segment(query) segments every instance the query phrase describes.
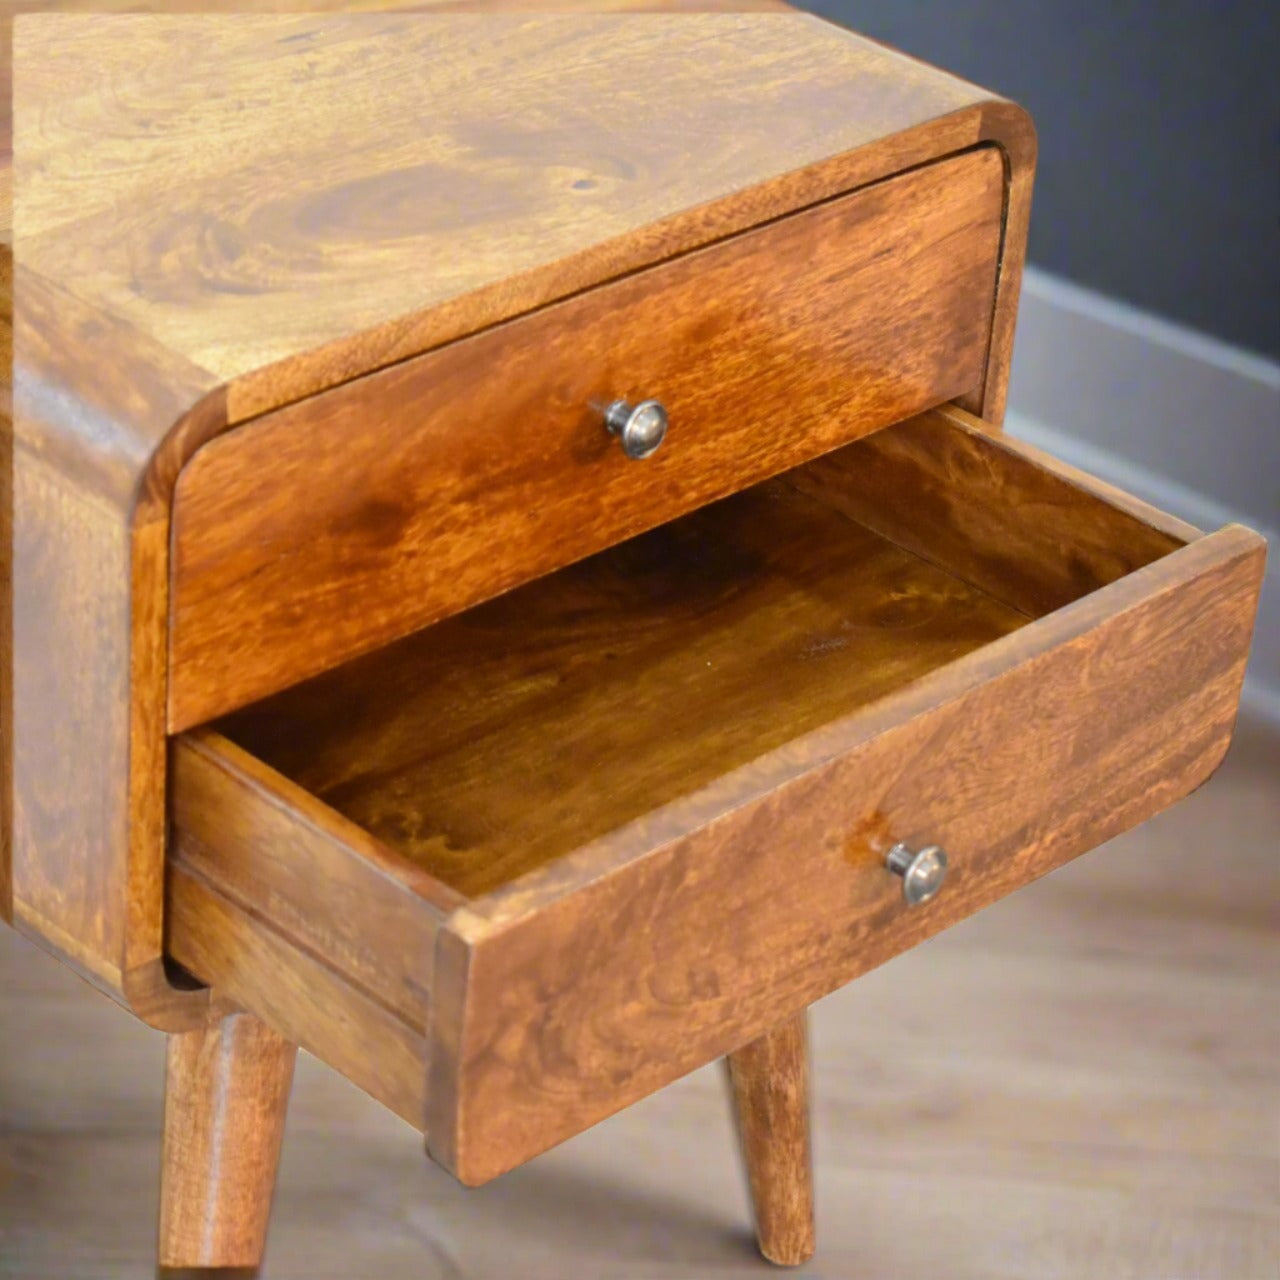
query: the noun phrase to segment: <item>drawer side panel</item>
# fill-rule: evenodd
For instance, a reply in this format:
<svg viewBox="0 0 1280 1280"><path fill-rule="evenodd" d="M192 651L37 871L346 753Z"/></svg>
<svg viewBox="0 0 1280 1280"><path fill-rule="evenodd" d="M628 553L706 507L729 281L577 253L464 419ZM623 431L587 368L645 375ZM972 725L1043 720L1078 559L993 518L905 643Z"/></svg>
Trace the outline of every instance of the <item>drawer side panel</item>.
<svg viewBox="0 0 1280 1280"><path fill-rule="evenodd" d="M199 732L175 741L172 763L174 846L171 857L185 870L200 876L233 902L243 904L351 984L367 992L420 1032L426 1028L436 933L447 912L461 901L457 894L383 849L376 840L215 733ZM213 975L197 970L198 977L212 984Z"/></svg>
<svg viewBox="0 0 1280 1280"><path fill-rule="evenodd" d="M181 867L171 869L166 898L171 954L184 966L216 986L219 996L254 1014L286 1038L313 1053L418 1129L423 1128L426 1042L424 1035L283 936L260 918L219 893L201 877Z"/></svg>

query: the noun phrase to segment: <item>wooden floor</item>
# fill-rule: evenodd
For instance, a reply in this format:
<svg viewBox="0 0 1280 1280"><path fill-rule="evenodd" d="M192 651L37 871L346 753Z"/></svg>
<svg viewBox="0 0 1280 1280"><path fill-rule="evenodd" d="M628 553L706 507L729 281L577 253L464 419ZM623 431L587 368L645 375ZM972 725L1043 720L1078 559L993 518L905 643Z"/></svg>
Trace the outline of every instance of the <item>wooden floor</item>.
<svg viewBox="0 0 1280 1280"><path fill-rule="evenodd" d="M815 1008L819 1256L801 1275L857 1279L1271 1280L1280 1275L1280 740L1246 719L1230 758L1209 786L1171 812L858 982ZM719 1071L705 1070L489 1187L467 1193L424 1159L416 1135L313 1060L302 1061L294 1093L267 1274L275 1280L657 1280L768 1277L752 1252ZM11 933L0 930L0 1276L17 1280L134 1280L151 1274L163 1043Z"/></svg>

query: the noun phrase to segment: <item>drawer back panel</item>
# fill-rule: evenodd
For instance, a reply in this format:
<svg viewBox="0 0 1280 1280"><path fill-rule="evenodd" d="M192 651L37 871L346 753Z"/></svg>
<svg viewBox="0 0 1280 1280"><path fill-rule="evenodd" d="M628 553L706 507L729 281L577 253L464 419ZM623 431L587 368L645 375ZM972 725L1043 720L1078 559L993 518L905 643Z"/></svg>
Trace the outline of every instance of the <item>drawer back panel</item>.
<svg viewBox="0 0 1280 1280"><path fill-rule="evenodd" d="M1004 209L1004 166L998 151L986 146L854 192L598 288L261 417L209 443L187 464L174 494L170 728L176 731L207 721L913 413L981 387L987 355ZM660 398L671 416L670 436L653 458L630 461L602 425L602 410L613 399Z"/></svg>

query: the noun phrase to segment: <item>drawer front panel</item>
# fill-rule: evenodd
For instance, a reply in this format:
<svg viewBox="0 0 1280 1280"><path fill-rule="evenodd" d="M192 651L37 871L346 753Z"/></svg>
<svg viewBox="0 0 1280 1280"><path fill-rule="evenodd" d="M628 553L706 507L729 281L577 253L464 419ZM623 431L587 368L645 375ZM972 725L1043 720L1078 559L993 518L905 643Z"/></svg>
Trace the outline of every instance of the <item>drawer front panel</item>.
<svg viewBox="0 0 1280 1280"><path fill-rule="evenodd" d="M1224 753L1234 720L1262 569L1261 540L1233 527L1191 545L957 662L855 719L808 736L687 803L673 804L556 866L457 912L439 935L427 1137L433 1154L469 1184L490 1179L717 1056L731 1051L852 978L1172 803L1206 778ZM895 842L944 845L952 863L936 899L911 908L882 860Z"/></svg>
<svg viewBox="0 0 1280 1280"><path fill-rule="evenodd" d="M208 444L179 478L174 505L169 724L174 731L201 723L868 432L981 386L987 353L1004 206L1004 165L995 149L985 148L916 170L626 278L263 417ZM668 440L651 459L630 461L602 425L602 407L615 399L660 398L672 417Z"/></svg>

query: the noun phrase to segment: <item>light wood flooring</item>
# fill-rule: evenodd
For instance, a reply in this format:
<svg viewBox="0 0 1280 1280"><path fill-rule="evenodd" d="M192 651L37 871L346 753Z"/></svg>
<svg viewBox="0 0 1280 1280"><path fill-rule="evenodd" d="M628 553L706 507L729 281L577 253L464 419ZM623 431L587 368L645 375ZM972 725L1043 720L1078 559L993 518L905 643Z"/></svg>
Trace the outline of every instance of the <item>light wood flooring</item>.
<svg viewBox="0 0 1280 1280"><path fill-rule="evenodd" d="M1246 717L1227 763L1207 787L1168 813L859 981L813 1010L820 1254L800 1275L843 1280L1131 1280L1269 1280L1280 1275L1280 740ZM321 1065L304 1057L295 1086L266 1276L278 1280L666 1280L766 1280L771 1271L753 1255L720 1071L704 1070L487 1188L466 1192L423 1157L418 1136ZM8 930L0 930L0 1275L8 1280L132 1280L152 1274L163 1042Z"/></svg>

